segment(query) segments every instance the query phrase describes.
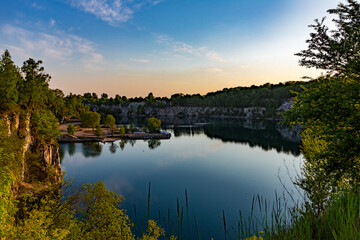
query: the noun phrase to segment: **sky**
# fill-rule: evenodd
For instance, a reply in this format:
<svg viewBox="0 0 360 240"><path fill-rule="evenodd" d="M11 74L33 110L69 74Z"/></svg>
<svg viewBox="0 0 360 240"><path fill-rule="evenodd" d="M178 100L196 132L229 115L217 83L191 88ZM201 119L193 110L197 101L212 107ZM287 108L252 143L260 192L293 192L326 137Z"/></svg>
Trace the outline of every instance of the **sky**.
<svg viewBox="0 0 360 240"><path fill-rule="evenodd" d="M51 75L50 87L62 89L65 94L82 94L87 92L108 93L110 97L116 94L129 97L146 96L150 91L156 96L170 96L175 93L200 94L232 87L257 85L302 80L303 76L318 77L322 72L318 70L298 66L299 58L293 54L307 48L306 41L311 31L308 25L313 23L314 19L326 16L330 26L332 17L327 14L326 10L336 7L340 0L193 0L25 0L0 0L0 53L9 50L14 62L19 66L29 58L42 61L46 72Z"/></svg>

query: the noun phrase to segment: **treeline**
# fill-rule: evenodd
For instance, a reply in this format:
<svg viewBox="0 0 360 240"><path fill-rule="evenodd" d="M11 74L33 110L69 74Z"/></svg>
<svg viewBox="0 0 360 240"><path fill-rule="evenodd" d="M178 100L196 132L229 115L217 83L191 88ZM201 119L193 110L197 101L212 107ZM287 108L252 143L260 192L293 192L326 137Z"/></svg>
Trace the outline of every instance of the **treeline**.
<svg viewBox="0 0 360 240"><path fill-rule="evenodd" d="M170 98L166 97L155 97L151 92L145 97L128 98L125 96L116 95L114 98L110 97L110 99L106 93L101 94L99 98L96 93L86 93L81 96L83 103L102 104L126 104L134 102L144 102L148 105L156 107L174 106L195 107L220 107L235 108L258 107L265 107L269 109L276 109L286 100L295 96L294 92L302 92L302 85L307 86L311 85L312 81L290 81L285 83L273 84L268 83L258 86L253 85L250 87L245 87L225 88L222 90L214 92L210 92L205 95L195 94L187 94L179 93L173 94Z"/></svg>

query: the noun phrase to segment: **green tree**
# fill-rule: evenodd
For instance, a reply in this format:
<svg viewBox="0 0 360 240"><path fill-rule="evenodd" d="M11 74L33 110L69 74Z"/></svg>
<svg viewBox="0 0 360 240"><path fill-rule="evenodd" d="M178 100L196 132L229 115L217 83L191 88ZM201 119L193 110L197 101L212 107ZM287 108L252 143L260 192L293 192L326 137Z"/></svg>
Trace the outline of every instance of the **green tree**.
<svg viewBox="0 0 360 240"><path fill-rule="evenodd" d="M119 129L119 131L120 135L124 135L126 133L126 129L125 129L124 125L121 125Z"/></svg>
<svg viewBox="0 0 360 240"><path fill-rule="evenodd" d="M123 197L106 189L103 182L98 182L95 184L88 184L82 187L79 193L71 199L77 221L77 228L73 228L69 236L69 239L95 239L99 240L106 239L125 239L123 240L135 239L131 231L131 226L132 226L128 217L120 207Z"/></svg>
<svg viewBox="0 0 360 240"><path fill-rule="evenodd" d="M117 130L116 123L115 124L116 121L114 117L112 116L114 115L108 114L104 120L104 126L109 128L112 135L113 135L116 130Z"/></svg>
<svg viewBox="0 0 360 240"><path fill-rule="evenodd" d="M161 124L161 120L160 120L155 117L150 117L148 121L148 124L147 124L150 131L152 132L158 130L160 130Z"/></svg>
<svg viewBox="0 0 360 240"><path fill-rule="evenodd" d="M314 24L309 26L316 31L310 34L311 38L307 41L308 45L308 49L303 50L295 55L302 57L300 61L300 66L313 67L326 70L330 73L334 73L359 74L360 70L360 49L359 45L360 39L360 19L359 15L360 9L360 4L355 0L347 0L347 4L339 3L336 9L332 9L328 10L328 13L337 15L337 19L332 19L336 26L334 30L329 31L329 27L325 25L324 18L321 20L316 19Z"/></svg>
<svg viewBox="0 0 360 240"><path fill-rule="evenodd" d="M303 50L296 55L304 58L300 61L301 65L329 70L329 73L334 73L336 77L320 77L295 97L295 101L291 110L285 113L285 120L291 124L300 124L305 128L302 133L303 139L302 149L305 159L303 170L303 177L296 182L305 190L312 206L320 213L325 209L328 199L338 191L346 187L356 187L360 182L360 79L359 55L360 23L360 5L356 1L348 0L348 5L340 3L336 9L329 9L329 13L338 15L338 19L334 20L337 28L329 36L328 29L324 23L316 20L317 25L311 25L318 31L312 34L312 39L308 40L309 46L307 50Z"/></svg>
<svg viewBox="0 0 360 240"><path fill-rule="evenodd" d="M95 131L95 135L99 137L102 135L102 129L100 125L97 125Z"/></svg>
<svg viewBox="0 0 360 240"><path fill-rule="evenodd" d="M58 120L50 110L44 109L40 109L42 110L35 110L31 116L31 129L33 137L39 141L39 143L49 143L56 144L57 140L60 135Z"/></svg>
<svg viewBox="0 0 360 240"><path fill-rule="evenodd" d="M5 110L11 105L15 105L18 100L18 90L17 86L22 79L21 76L20 71L14 63L11 58L11 56L8 50L5 51L0 60L0 110Z"/></svg>
<svg viewBox="0 0 360 240"><path fill-rule="evenodd" d="M42 61L40 60L36 62L35 60L30 58L29 60L25 61L21 69L24 75L24 81L21 82L20 87L20 101L23 107L27 108L30 112L35 109L44 108L48 95L49 88L48 87L48 83L51 77L44 72L44 68L39 66L42 64Z"/></svg>
<svg viewBox="0 0 360 240"><path fill-rule="evenodd" d="M101 115L98 113L89 111L85 111L80 114L81 122L82 126L92 128L94 129L97 125L101 125L100 124Z"/></svg>
<svg viewBox="0 0 360 240"><path fill-rule="evenodd" d="M73 135L74 135L75 131L75 126L71 123L70 123L67 128L67 130L68 134Z"/></svg>

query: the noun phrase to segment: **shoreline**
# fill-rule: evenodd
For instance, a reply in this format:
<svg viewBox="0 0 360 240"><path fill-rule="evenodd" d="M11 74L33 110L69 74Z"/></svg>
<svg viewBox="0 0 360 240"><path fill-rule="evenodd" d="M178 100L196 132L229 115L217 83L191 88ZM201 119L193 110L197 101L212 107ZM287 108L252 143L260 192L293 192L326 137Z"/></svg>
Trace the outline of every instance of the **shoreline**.
<svg viewBox="0 0 360 240"><path fill-rule="evenodd" d="M72 122L76 129L74 135L67 134L67 128L69 123L60 124L60 132L61 134L58 139L58 143L69 143L92 142L112 142L123 139L126 140L141 140L162 139L171 139L171 134L167 132L163 131L159 133L144 133L146 132L127 133L122 135L116 134L105 133L100 136L96 136L91 128L86 128L80 127L80 122ZM103 132L109 132L108 128L102 128Z"/></svg>

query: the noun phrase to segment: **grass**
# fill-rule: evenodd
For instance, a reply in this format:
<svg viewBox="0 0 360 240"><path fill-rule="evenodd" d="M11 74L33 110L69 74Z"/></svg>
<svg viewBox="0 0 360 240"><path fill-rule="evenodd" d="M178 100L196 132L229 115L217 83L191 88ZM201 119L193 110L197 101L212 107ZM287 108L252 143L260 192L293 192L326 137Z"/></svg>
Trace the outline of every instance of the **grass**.
<svg viewBox="0 0 360 240"><path fill-rule="evenodd" d="M223 239L235 239L239 240L244 239L250 240L251 239L292 239L296 240L311 239L332 239L337 240L356 239L360 239L360 191L355 190L345 190L333 196L329 200L325 211L320 214L308 204L294 204L290 205L284 194L279 197L276 193L274 201L269 201L263 198L259 195L254 196L248 213L245 214L239 210L236 226L229 225L225 211L222 209ZM161 216L160 210L158 213L158 224L167 231L164 239L170 239L170 236L177 234L178 239L201 239L197 217L193 214L193 222L190 221L189 204L189 200L187 190L185 190L185 211L178 198L176 208L176 218L171 218L170 209L167 210L167 216ZM134 204L134 227L143 225L142 221L139 222L136 215L136 207ZM149 184L147 217L150 218L150 207L151 203L150 198L150 182ZM141 226L139 230L143 230Z"/></svg>

